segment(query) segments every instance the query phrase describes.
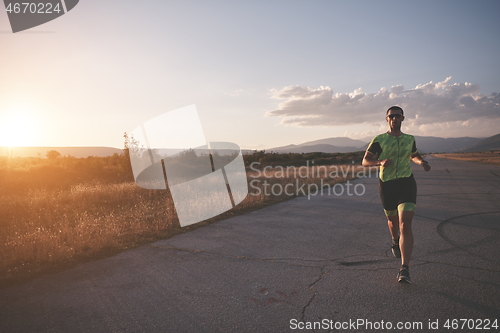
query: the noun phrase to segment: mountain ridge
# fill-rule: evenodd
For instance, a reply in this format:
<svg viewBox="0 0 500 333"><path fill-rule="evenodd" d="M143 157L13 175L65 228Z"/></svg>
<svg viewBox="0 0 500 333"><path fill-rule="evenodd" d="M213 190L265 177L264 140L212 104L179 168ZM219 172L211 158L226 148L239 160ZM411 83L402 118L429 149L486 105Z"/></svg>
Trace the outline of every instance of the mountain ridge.
<svg viewBox="0 0 500 333"><path fill-rule="evenodd" d="M485 138L462 137L454 138L443 138L431 136L415 136L417 147L419 151L427 153L466 152L490 150L500 150L500 134ZM346 137L333 137L305 142L297 145L293 144L267 149L265 149L266 152L289 153L310 153L314 152L337 153L346 153L366 150L370 141L357 140ZM11 147L0 147L0 156L17 157L38 157L45 158L48 151L52 150L56 150L63 156L72 156L78 158L85 158L91 156L100 157L111 156L115 153L120 154L124 151L118 148L100 146L78 147ZM243 154L252 153L254 150L242 149Z"/></svg>
<svg viewBox="0 0 500 333"><path fill-rule="evenodd" d="M465 152L474 151L495 150L500 150L500 134L498 134L484 139L467 148L464 150Z"/></svg>
<svg viewBox="0 0 500 333"><path fill-rule="evenodd" d="M467 149L480 150L488 150L491 145L500 147L500 134L487 138L460 137L456 138L444 138L432 136L414 136L419 151L426 153L444 153L449 152L470 151ZM293 144L267 149L265 151L283 153L307 153L314 152L337 153L342 153L360 151L364 151L368 147L369 141L356 140L345 137L333 137L323 139L305 142L297 145ZM360 145L352 146L345 145L349 143L360 143ZM484 146L475 146L484 141Z"/></svg>

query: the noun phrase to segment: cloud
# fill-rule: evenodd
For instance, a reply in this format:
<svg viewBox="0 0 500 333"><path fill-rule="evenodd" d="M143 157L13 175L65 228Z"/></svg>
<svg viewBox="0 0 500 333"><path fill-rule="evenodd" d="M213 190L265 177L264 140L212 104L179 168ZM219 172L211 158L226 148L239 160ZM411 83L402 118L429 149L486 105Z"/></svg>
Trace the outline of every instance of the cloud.
<svg viewBox="0 0 500 333"><path fill-rule="evenodd" d="M273 89L271 93L272 98L285 99L276 110L269 111L265 115L284 117L280 124L300 126L340 126L358 124L379 124L384 121L384 111L393 105L400 105L405 111L406 125L415 128L434 128L441 122L466 124L470 119L487 118L496 122L500 120L500 94L494 93L488 96L479 93L480 89L479 85L468 83L458 83L450 84L451 76L438 83L430 82L418 85L414 88L406 90L403 85L392 86L390 90L382 87L377 93L366 93L360 88L350 93L336 93L329 87L322 86L316 89L298 86L289 86L279 90Z"/></svg>
<svg viewBox="0 0 500 333"><path fill-rule="evenodd" d="M231 92L226 92L223 94L230 96L240 96L242 94L243 90L244 89L238 89Z"/></svg>

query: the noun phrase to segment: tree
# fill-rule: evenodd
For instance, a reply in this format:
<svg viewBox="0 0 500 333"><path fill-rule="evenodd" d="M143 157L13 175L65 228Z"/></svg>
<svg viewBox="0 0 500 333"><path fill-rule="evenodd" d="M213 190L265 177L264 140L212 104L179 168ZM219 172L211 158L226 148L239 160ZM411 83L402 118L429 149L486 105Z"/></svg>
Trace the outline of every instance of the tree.
<svg viewBox="0 0 500 333"><path fill-rule="evenodd" d="M49 150L51 151L47 151L46 156L49 159L55 159L61 156L61 155L58 151L54 150Z"/></svg>

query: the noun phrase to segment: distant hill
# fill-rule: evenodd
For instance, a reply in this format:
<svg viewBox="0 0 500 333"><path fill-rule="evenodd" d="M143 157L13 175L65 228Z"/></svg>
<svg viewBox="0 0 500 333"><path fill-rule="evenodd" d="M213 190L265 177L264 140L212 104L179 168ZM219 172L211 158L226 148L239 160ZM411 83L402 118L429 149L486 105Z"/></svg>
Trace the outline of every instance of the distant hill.
<svg viewBox="0 0 500 333"><path fill-rule="evenodd" d="M124 151L121 149L109 147L15 147L11 148L5 147L0 147L0 156L19 157L38 157L45 158L47 151L54 150L58 151L62 156L68 156L68 155L79 158L91 156L100 157L110 156L116 153L120 154Z"/></svg>
<svg viewBox="0 0 500 333"><path fill-rule="evenodd" d="M500 149L500 134L487 138L473 138L469 137L451 138L446 138L422 136L415 136L417 147L421 152L427 153L450 152L457 152L461 151L468 152L474 151L495 150ZM356 140L345 137L335 137L311 141L296 145L293 144L269 149L265 152L292 153L309 153L314 152L337 153L343 153L359 151L365 151L370 140ZM25 157L40 157L45 158L47 151L54 150L58 151L63 156L71 156L79 158L91 156L101 157L113 155L115 153L121 154L124 150L111 147L16 147L12 148L4 147L0 147L0 156ZM253 153L253 150L242 150L244 154Z"/></svg>
<svg viewBox="0 0 500 333"><path fill-rule="evenodd" d="M370 141L368 139L367 141L357 140L351 139L347 137L332 137L334 138L329 138L311 141L300 144L300 146L310 146L320 144L326 144L341 147L360 147Z"/></svg>
<svg viewBox="0 0 500 333"><path fill-rule="evenodd" d="M344 137L336 137L306 142L298 145L290 145L267 149L268 153L272 151L282 153L308 153L313 152L340 153L360 151L364 151L368 147L369 141L373 138L362 140L355 140ZM462 137L456 138L445 138L425 136L415 136L418 150L425 153L438 152L450 152L463 151L468 148L482 150L486 149L474 146L485 139L483 138ZM495 146L494 139L493 142L487 142L484 144L490 144ZM496 147L499 146L497 142Z"/></svg>
<svg viewBox="0 0 500 333"><path fill-rule="evenodd" d="M415 136L417 147L419 151L427 153L452 152L460 151L477 143L484 138L458 137L460 138L444 138L428 136Z"/></svg>
<svg viewBox="0 0 500 333"><path fill-rule="evenodd" d="M476 151L496 150L500 150L500 134L498 134L482 140L463 150L467 152Z"/></svg>
<svg viewBox="0 0 500 333"><path fill-rule="evenodd" d="M307 153L314 152L337 153L341 153L358 151L362 150L358 147L365 145L365 142L358 140L351 139L346 137L332 137L334 138L329 138L311 141L307 142L297 145L292 144L290 145L272 148L265 150L269 152L290 153Z"/></svg>
<svg viewBox="0 0 500 333"><path fill-rule="evenodd" d="M273 148L265 151L267 152L290 153L309 153L314 152L335 153L342 153L349 152L360 151L360 149L355 147L341 147L335 146L328 144L318 144L314 145L291 145L283 147Z"/></svg>

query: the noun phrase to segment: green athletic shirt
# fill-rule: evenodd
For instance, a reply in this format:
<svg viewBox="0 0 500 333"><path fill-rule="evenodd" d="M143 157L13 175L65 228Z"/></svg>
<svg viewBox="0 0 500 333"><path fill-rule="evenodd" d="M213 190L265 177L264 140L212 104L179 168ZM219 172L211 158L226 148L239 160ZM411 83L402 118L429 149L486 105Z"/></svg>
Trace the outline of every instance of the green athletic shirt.
<svg viewBox="0 0 500 333"><path fill-rule="evenodd" d="M414 136L402 133L398 138L387 133L383 133L372 139L367 149L371 153L377 155L379 160L383 160L391 158L394 161L390 167L386 167L380 166L380 171L379 176L381 181L385 182L393 179L409 177L412 175L412 171L410 163L410 156L415 154L418 152L416 146Z"/></svg>

